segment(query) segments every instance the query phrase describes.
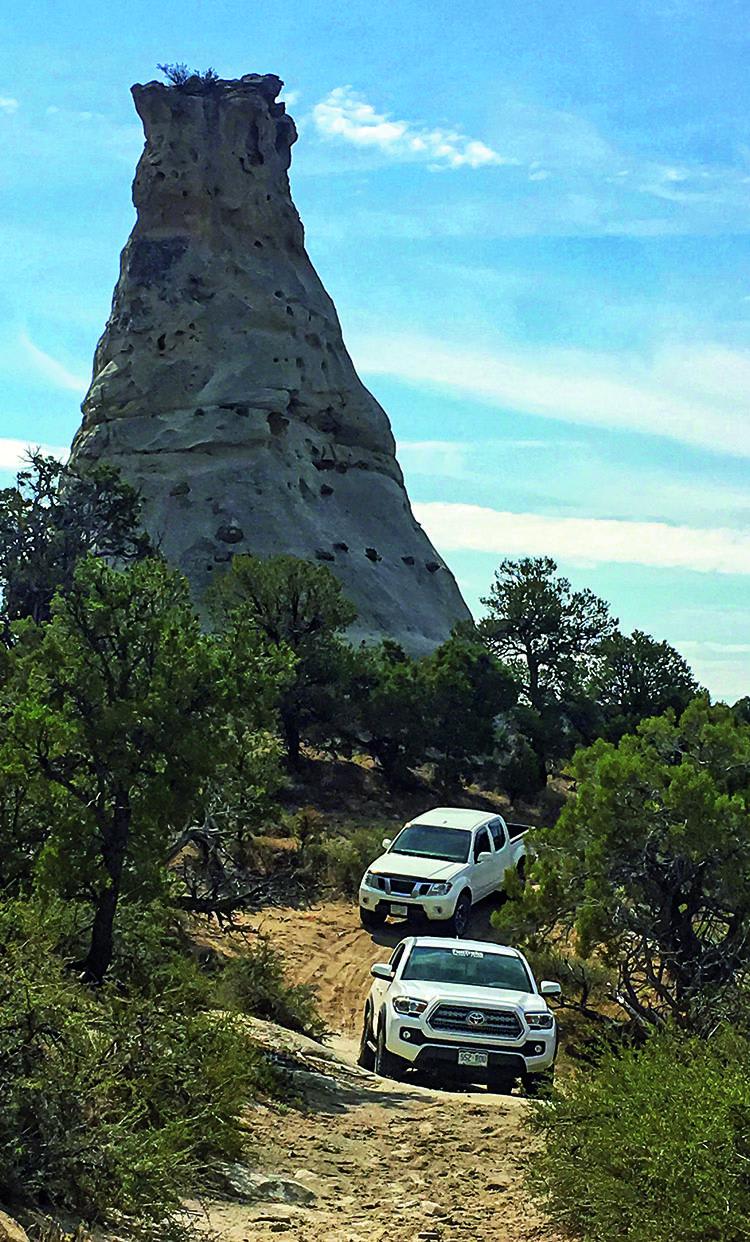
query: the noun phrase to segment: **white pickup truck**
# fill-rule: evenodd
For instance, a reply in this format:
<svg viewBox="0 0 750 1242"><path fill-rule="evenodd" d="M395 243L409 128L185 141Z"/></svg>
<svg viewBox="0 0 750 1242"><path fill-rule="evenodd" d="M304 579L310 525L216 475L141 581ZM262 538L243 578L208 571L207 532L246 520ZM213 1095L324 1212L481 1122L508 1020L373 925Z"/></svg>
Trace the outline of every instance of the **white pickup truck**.
<svg viewBox="0 0 750 1242"><path fill-rule="evenodd" d="M376 963L371 969L373 981L365 1006L359 1064L386 1077L400 1078L407 1069L427 1070L445 1080L483 1081L495 1090L510 1091L519 1078L529 1094L552 1082L558 1039L557 1024L545 998L560 993L560 984L549 981L536 982L526 959L515 948L482 942L424 936L404 939L395 949L388 963Z"/></svg>
<svg viewBox="0 0 750 1242"><path fill-rule="evenodd" d="M389 915L404 918L420 912L430 920L443 922L447 932L459 937L466 933L473 903L503 888L507 874L514 870L523 879L527 849L523 839L527 825L507 824L501 815L457 808L435 808L408 822L394 840L383 839L384 852L371 864L362 879L359 891L359 908L362 925L369 930L380 928Z"/></svg>

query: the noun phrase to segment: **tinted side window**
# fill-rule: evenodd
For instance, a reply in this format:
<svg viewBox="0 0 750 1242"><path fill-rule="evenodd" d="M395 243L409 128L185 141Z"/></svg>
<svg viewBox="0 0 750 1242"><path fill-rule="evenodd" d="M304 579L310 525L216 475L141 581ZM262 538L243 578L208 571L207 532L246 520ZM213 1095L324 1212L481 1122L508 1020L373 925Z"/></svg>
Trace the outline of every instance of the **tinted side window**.
<svg viewBox="0 0 750 1242"><path fill-rule="evenodd" d="M505 833L502 823L498 818L490 822L489 827L490 831L496 850L500 849L506 844Z"/></svg>
<svg viewBox="0 0 750 1242"><path fill-rule="evenodd" d="M475 839L473 855L474 861L477 861L480 853L485 852L490 853L490 847L489 836L486 829L481 829L477 834Z"/></svg>

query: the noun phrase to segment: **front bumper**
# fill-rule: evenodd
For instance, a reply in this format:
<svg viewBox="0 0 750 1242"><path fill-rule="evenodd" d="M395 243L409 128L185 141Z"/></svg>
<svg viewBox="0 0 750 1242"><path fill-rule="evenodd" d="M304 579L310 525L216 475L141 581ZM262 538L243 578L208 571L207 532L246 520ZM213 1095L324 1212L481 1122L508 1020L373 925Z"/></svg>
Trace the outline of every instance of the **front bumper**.
<svg viewBox="0 0 750 1242"><path fill-rule="evenodd" d="M432 1031L422 1020L392 1013L386 1024L386 1041L389 1050L417 1068L431 1068L447 1070L470 1081L482 1080L503 1075L515 1076L542 1073L554 1064L557 1050L557 1027L549 1031L526 1031L518 1040L512 1041L478 1036L472 1040L462 1035L452 1036ZM461 1050L488 1053L487 1067L458 1066L458 1055Z"/></svg>
<svg viewBox="0 0 750 1242"><path fill-rule="evenodd" d="M362 884L359 890L359 907L366 910L387 915L392 913L392 906L406 908L406 917L421 915L432 921L448 920L454 913L460 890L457 885L445 896L422 896L418 898L402 897L396 894L386 894L382 891ZM402 913L395 917L404 917Z"/></svg>

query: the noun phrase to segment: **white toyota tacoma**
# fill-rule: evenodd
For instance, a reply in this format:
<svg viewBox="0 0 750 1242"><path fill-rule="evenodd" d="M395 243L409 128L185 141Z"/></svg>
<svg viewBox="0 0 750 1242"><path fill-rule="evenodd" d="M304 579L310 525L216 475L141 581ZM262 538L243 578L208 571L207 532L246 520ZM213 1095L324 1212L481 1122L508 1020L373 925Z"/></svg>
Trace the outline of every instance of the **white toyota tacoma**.
<svg viewBox="0 0 750 1242"><path fill-rule="evenodd" d="M458 808L435 808L408 822L394 840L383 839L384 852L371 864L361 881L359 892L359 908L362 925L369 930L380 928L389 915L404 918L419 912L430 920L443 922L448 933L461 937L467 929L473 904L491 893L502 890L509 871L517 871L523 880L526 855L524 836L527 825L509 824L500 815Z"/></svg>
<svg viewBox="0 0 750 1242"><path fill-rule="evenodd" d="M426 1070L444 1080L484 1081L495 1090L509 1091L519 1079L529 1094L552 1082L558 1039L557 1024L545 998L560 993L560 984L544 980L538 986L524 956L514 948L484 942L431 937L409 937L398 944L388 963L376 963L371 969L373 981L365 1006L359 1064L386 1077L400 1078L407 1069Z"/></svg>

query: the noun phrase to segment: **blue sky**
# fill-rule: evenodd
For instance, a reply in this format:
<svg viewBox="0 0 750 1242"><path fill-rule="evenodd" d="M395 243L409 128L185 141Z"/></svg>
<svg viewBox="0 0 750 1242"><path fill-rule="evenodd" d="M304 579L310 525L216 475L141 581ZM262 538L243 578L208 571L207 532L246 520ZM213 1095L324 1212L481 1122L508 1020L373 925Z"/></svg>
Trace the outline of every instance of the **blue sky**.
<svg viewBox="0 0 750 1242"><path fill-rule="evenodd" d="M605 595L626 629L637 626L677 644L714 694L732 699L750 691L750 33L745 0L500 0L479 7L445 3L233 0L123 0L115 7L83 0L41 1L0 18L0 369L0 479L7 480L23 443L66 446L76 428L94 346L106 318L120 252L133 221L129 182L143 141L127 88L156 76L157 61L181 60L231 76L253 71L279 73L301 134L292 165L292 191L305 223L309 252L338 307L348 344L362 375L390 414L414 507L475 609L501 556L551 553L574 582Z"/></svg>

